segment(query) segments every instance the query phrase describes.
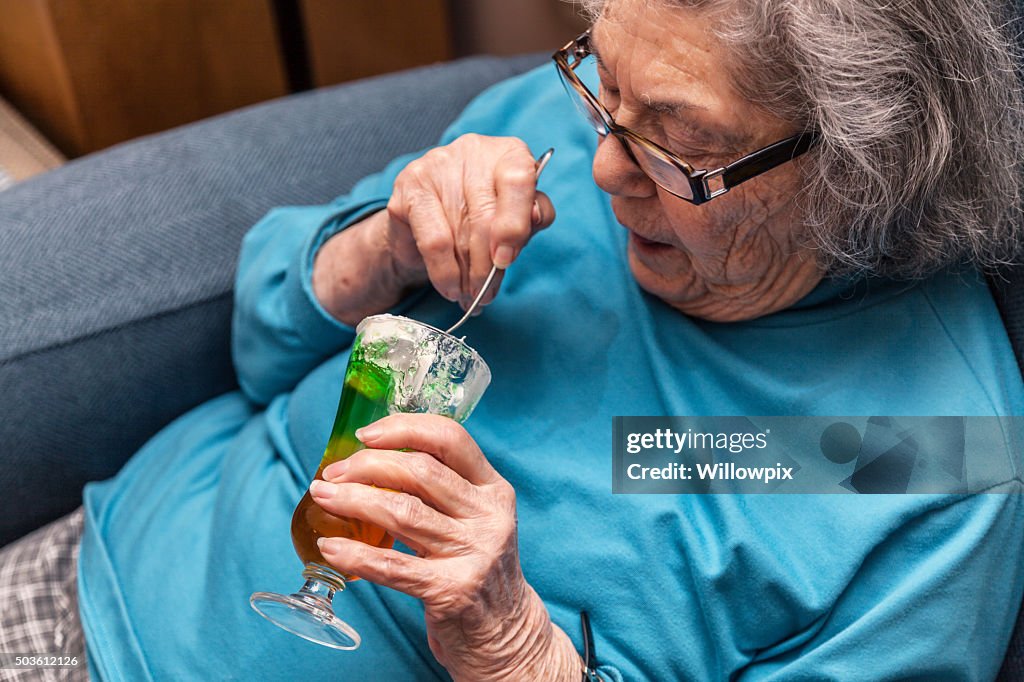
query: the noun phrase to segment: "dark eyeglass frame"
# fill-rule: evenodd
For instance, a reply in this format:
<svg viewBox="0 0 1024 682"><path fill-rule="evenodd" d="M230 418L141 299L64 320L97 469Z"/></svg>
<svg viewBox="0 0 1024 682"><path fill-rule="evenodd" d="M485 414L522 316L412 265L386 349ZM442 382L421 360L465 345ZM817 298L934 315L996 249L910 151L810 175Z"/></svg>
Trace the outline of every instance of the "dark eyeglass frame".
<svg viewBox="0 0 1024 682"><path fill-rule="evenodd" d="M613 135L619 140L628 155L651 180L671 194L696 205L700 205L727 192L735 186L788 162L807 152L819 139L816 131L804 132L777 142L751 153L728 165L713 170L697 169L665 148L628 128L618 125L608 111L574 72L584 59L592 54L589 28L551 56L571 98L574 91L596 117L590 117L597 133L602 136ZM686 178L691 195L687 197L680 186L667 186L667 181L656 177L647 171L631 148L632 143L656 158L679 171L680 179ZM604 129L596 128L599 123Z"/></svg>

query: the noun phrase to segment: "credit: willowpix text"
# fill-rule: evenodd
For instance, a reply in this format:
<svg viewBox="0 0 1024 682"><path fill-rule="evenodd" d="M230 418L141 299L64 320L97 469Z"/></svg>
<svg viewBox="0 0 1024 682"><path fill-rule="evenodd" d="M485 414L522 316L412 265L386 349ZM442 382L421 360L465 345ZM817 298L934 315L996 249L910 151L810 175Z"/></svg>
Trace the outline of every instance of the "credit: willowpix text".
<svg viewBox="0 0 1024 682"><path fill-rule="evenodd" d="M767 493L822 494L918 494L1011 493L1020 489L1010 484L1017 477L1024 438L1024 417L782 416L677 416L669 417L615 417L612 421L612 492L648 494L748 494Z"/></svg>

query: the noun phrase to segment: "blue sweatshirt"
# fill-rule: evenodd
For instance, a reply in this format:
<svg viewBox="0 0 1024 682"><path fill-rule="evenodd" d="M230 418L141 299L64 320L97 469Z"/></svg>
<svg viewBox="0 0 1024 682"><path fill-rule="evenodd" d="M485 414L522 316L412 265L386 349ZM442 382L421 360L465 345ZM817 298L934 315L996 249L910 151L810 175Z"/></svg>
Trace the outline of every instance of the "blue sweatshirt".
<svg viewBox="0 0 1024 682"><path fill-rule="evenodd" d="M557 222L534 239L509 271L497 301L462 329L492 368L493 382L466 426L497 469L517 489L521 566L554 619L582 650L579 611L589 611L602 673L612 680L877 680L918 675L923 679L990 679L998 667L1024 587L1021 535L1024 501L1022 495L613 495L611 491L611 419L618 415L1021 415L1024 387L1000 320L984 282L975 275L940 275L919 283L828 280L790 309L750 322L720 324L688 318L638 289L626 263L626 236L589 174L595 139L562 90L550 65L491 88L470 105L441 141L471 132L522 137L536 154L550 146L558 150L539 185L557 205ZM330 432L353 330L327 316L311 293L311 263L317 246L337 231L384 206L396 174L409 159L400 159L328 206L278 208L252 229L243 243L237 280L233 354L241 388L185 414L149 441L114 479L87 487L79 572L80 607L93 676L105 680L448 680L428 649L421 603L405 595L361 580L336 598L337 612L364 637L361 649L345 653L311 644L264 621L247 604L253 590L294 592L302 582L289 534L289 518L317 466ZM460 316L457 307L426 291L404 303L400 312L443 328ZM1006 486L1021 492L1020 471Z"/></svg>

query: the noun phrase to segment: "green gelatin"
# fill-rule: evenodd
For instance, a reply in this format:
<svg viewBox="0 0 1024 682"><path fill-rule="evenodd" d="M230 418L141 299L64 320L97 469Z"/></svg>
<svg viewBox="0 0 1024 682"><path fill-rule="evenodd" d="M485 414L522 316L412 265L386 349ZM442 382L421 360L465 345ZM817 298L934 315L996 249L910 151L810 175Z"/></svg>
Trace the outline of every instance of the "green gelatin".
<svg viewBox="0 0 1024 682"><path fill-rule="evenodd" d="M389 410L394 390L394 378L392 370L370 362L357 339L357 345L349 361L345 377L344 387L330 437L320 466L320 470L332 463L346 458L364 446L355 438L355 431L389 414Z"/></svg>
<svg viewBox="0 0 1024 682"><path fill-rule="evenodd" d="M392 370L368 361L362 352L358 341L347 367L343 391L330 437L315 477L322 480L322 471L331 464L343 459L364 448L355 435L356 430L389 414L389 408L394 391ZM325 567L330 566L322 556L316 543L319 537L342 537L355 539L377 547L390 547L393 541L384 529L357 519L334 516L316 504L307 490L297 506L292 518L291 533L296 552L304 564ZM354 580L356 576L342 575L347 580Z"/></svg>

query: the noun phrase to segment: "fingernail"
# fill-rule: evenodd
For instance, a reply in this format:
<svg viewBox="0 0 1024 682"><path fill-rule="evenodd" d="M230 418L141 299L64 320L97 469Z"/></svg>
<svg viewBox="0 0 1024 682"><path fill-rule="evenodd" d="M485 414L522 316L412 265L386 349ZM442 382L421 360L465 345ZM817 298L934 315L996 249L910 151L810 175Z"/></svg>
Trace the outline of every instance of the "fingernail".
<svg viewBox="0 0 1024 682"><path fill-rule="evenodd" d="M517 253L513 247L506 245L501 245L496 249L494 263L499 269L505 269L512 263Z"/></svg>
<svg viewBox="0 0 1024 682"><path fill-rule="evenodd" d="M534 201L532 208L531 215L532 224L536 225L540 224L542 220L542 216L541 209L538 202Z"/></svg>
<svg viewBox="0 0 1024 682"><path fill-rule="evenodd" d="M316 541L322 555L334 555L338 550L337 543L334 538L320 537Z"/></svg>
<svg viewBox="0 0 1024 682"><path fill-rule="evenodd" d="M355 437L365 444L367 440L371 440L379 437L382 433L382 429L376 424L371 424L355 430Z"/></svg>
<svg viewBox="0 0 1024 682"><path fill-rule="evenodd" d="M334 496L337 491L338 485L322 480L317 479L312 481L309 488L311 495L315 498L328 499Z"/></svg>
<svg viewBox="0 0 1024 682"><path fill-rule="evenodd" d="M346 472L349 466L347 459L333 463L324 469L322 473L324 479L329 480L340 477Z"/></svg>

